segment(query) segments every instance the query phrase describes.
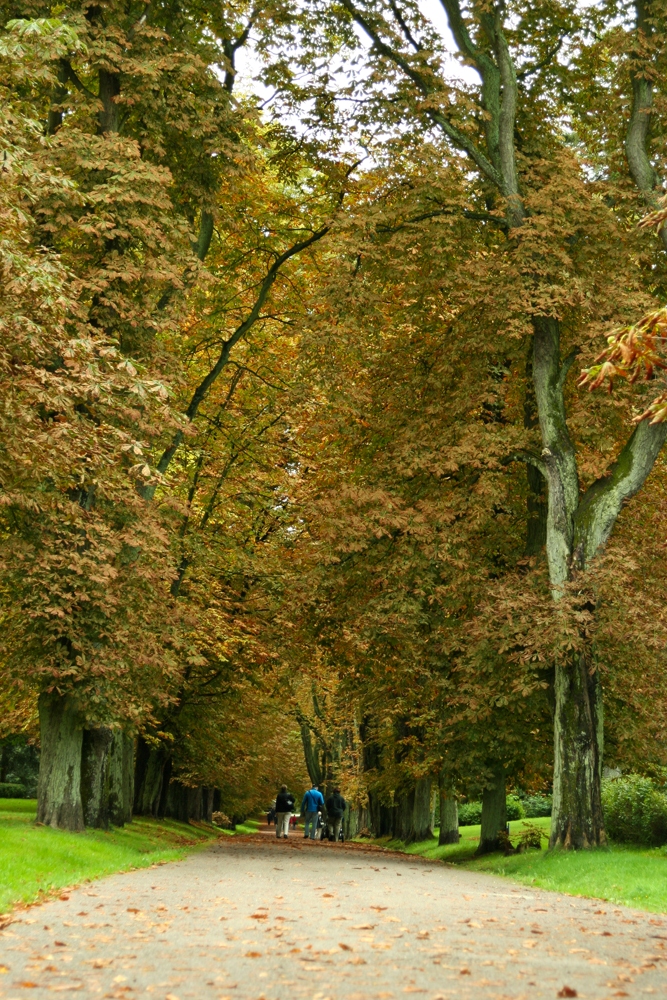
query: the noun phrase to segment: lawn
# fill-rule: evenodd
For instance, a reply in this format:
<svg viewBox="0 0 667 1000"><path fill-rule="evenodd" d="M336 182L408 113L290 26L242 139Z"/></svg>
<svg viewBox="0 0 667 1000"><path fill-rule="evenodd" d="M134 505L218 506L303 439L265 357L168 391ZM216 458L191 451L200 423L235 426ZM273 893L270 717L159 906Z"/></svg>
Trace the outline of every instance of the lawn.
<svg viewBox="0 0 667 1000"><path fill-rule="evenodd" d="M667 848L641 848L612 844L607 848L590 851L567 852L546 850L550 823L549 817L524 821L515 821L510 824L510 836L516 838L525 822L539 826L544 830L543 849L539 852L534 850L518 855L493 854L480 858L474 858L480 832L480 826L460 827L461 839L458 845L439 847L436 839L406 846L398 841L382 839L378 844L430 859L459 864L471 869L506 876L517 882L573 895L586 896L653 912L667 913Z"/></svg>
<svg viewBox="0 0 667 1000"><path fill-rule="evenodd" d="M182 858L188 852L232 832L218 830L206 825L196 826L168 820L160 822L140 816L124 827L107 831L88 830L80 835L34 825L36 802L32 800L0 799L0 913L5 912L15 904L31 902L63 888L112 873ZM255 832L258 824L253 820L237 828L236 834Z"/></svg>

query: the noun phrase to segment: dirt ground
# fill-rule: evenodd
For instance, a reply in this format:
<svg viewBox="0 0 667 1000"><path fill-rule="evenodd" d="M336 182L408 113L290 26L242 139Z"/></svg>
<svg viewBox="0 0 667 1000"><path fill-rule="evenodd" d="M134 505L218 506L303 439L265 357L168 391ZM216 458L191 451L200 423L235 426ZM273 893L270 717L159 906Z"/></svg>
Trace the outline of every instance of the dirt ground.
<svg viewBox="0 0 667 1000"><path fill-rule="evenodd" d="M227 839L181 862L110 877L64 894L61 898L24 911L0 934L0 998L68 996L168 1000L226 1000L367 1000L422 995L431 1000L512 1000L579 996L583 1000L617 997L667 997L667 919L586 899L518 887L507 880L409 857L346 845L304 841L300 833L286 841L264 836Z"/></svg>

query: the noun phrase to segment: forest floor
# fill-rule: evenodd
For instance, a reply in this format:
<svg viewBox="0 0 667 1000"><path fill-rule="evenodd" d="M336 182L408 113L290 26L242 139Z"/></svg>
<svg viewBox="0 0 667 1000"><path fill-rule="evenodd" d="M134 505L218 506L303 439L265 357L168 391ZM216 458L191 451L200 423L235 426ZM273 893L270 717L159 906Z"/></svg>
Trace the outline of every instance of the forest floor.
<svg viewBox="0 0 667 1000"><path fill-rule="evenodd" d="M28 903L56 894L67 887L117 872L181 859L189 852L228 834L204 824L197 826L167 820L159 822L145 818L136 818L126 826L108 831L92 830L77 834L34 825L37 804L34 800L0 799L0 915L15 905ZM253 832L257 824L237 828L239 833Z"/></svg>
<svg viewBox="0 0 667 1000"><path fill-rule="evenodd" d="M223 839L177 863L115 875L16 914L0 935L2 1000L76 993L79 997L227 1000L388 1000L413 993L434 1000L525 1000L576 996L587 999L663 997L667 975L667 918L518 885L489 874L364 845L306 842L300 833L280 841L267 834Z"/></svg>
<svg viewBox="0 0 667 1000"><path fill-rule="evenodd" d="M507 856L494 854L478 858L474 856L479 842L480 826L460 827L461 841L456 845L439 846L436 838L409 845L386 838L372 843L435 861L460 864L473 870L503 875L528 885L573 894L598 898L609 902L667 914L667 847L654 848L615 844L599 850L572 852L547 852L550 818L541 818L510 822L510 838L516 844L525 826L539 827L543 830L542 850Z"/></svg>

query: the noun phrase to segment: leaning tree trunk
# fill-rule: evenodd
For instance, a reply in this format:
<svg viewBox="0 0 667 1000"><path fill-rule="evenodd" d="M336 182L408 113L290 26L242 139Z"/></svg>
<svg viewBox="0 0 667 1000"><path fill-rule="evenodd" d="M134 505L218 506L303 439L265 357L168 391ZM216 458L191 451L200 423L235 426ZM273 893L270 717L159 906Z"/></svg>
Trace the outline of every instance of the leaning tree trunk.
<svg viewBox="0 0 667 1000"><path fill-rule="evenodd" d="M68 696L42 693L39 698L41 749L38 789L37 821L46 825L77 832L84 830L84 822L80 787L83 728L82 719Z"/></svg>
<svg viewBox="0 0 667 1000"><path fill-rule="evenodd" d="M484 789L482 800L482 815L480 840L476 854L482 854L498 850L501 846L499 833L504 832L507 826L506 807L506 782L504 769L500 768L495 773L492 786Z"/></svg>
<svg viewBox="0 0 667 1000"><path fill-rule="evenodd" d="M602 809L601 792L603 742L603 716L602 693L599 672L590 668L587 657L580 655L569 662L557 664L555 674L555 718L554 790L550 845L578 849L601 845L606 842Z"/></svg>
<svg viewBox="0 0 667 1000"><path fill-rule="evenodd" d="M441 785L439 791L439 808L440 818L439 845L453 844L457 844L460 838L458 820L458 805L456 797L445 787Z"/></svg>

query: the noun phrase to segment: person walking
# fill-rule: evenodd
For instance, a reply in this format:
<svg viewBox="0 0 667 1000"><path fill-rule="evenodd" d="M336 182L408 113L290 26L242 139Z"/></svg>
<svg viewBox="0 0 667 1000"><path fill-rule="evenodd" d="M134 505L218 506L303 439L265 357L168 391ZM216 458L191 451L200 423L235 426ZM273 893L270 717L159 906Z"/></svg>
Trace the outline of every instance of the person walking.
<svg viewBox="0 0 667 1000"><path fill-rule="evenodd" d="M294 809L295 800L293 795L287 791L287 785L282 785L281 789L276 798L275 811L276 833L277 840L283 837L287 839L289 832L289 827L290 819Z"/></svg>
<svg viewBox="0 0 667 1000"><path fill-rule="evenodd" d="M318 811L324 808L324 797L315 784L313 784L311 789L306 792L303 797L301 807L301 814L305 817L304 830L304 838L309 838L314 840L316 836Z"/></svg>
<svg viewBox="0 0 667 1000"><path fill-rule="evenodd" d="M340 788L334 788L332 795L326 800L327 822L329 838L336 842L339 838L342 822L347 803L341 793Z"/></svg>

